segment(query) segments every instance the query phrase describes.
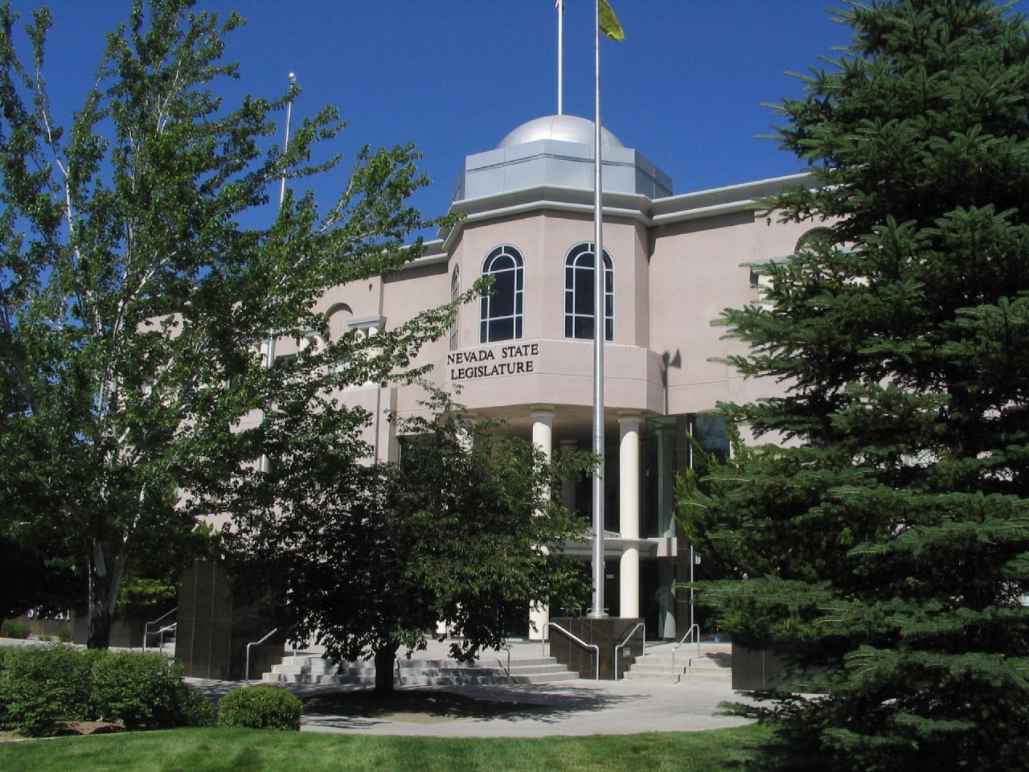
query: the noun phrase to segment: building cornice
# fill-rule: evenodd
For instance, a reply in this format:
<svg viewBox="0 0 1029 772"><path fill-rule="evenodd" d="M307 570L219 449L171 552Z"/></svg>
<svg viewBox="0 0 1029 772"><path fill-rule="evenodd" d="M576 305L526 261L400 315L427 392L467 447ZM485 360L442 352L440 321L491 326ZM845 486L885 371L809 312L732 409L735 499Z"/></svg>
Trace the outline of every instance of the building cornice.
<svg viewBox="0 0 1029 772"><path fill-rule="evenodd" d="M762 208L765 199L790 188L813 184L814 176L810 173L800 173L654 199L640 194L613 192L603 193L604 218L630 220L649 228ZM464 228L469 225L509 217L547 211L593 215L593 190L554 186L536 186L478 198L455 201L450 212L461 215L461 219L438 239L424 242L423 255L404 267L411 268L447 261Z"/></svg>

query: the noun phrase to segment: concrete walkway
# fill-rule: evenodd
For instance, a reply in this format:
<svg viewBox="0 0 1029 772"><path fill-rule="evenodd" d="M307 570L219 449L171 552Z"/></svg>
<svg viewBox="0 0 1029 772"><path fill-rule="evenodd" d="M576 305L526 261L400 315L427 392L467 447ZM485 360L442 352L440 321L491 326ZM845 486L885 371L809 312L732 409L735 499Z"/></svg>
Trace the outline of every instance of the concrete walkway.
<svg viewBox="0 0 1029 772"><path fill-rule="evenodd" d="M446 691L486 700L512 703L512 711L487 716L454 718L403 714L371 718L351 716L312 715L303 717L302 731L440 737L525 737L633 734L652 732L694 731L739 726L749 722L735 717L720 715L719 703L744 699L727 688L709 684L669 685L654 683L579 680L550 685L531 685L452 687Z"/></svg>
<svg viewBox="0 0 1029 772"><path fill-rule="evenodd" d="M301 731L385 735L457 737L526 737L631 734L650 732L696 731L744 725L748 721L722 714L721 703L748 701L722 681L688 680L676 685L661 680L597 681L580 679L549 684L397 688L397 692L447 692L493 703L510 703L510 711L493 704L476 715L451 716L428 713L399 712L372 716L319 713L304 715ZM295 685L288 687L300 697L362 691L362 687ZM186 679L213 698L241 685L233 682ZM520 645L515 656L540 653L539 643ZM437 653L421 652L419 656Z"/></svg>

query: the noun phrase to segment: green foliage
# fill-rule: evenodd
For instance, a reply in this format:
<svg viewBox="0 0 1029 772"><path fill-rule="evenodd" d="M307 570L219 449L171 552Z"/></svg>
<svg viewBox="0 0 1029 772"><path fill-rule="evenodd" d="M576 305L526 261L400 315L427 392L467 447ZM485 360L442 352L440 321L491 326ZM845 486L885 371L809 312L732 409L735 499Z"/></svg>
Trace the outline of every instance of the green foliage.
<svg viewBox="0 0 1029 772"><path fill-rule="evenodd" d="M27 639L30 635L30 626L26 623L15 620L6 620L0 624L0 637L16 639Z"/></svg>
<svg viewBox="0 0 1029 772"><path fill-rule="evenodd" d="M269 686L243 687L228 693L220 701L218 711L218 725L225 727L242 727L256 729L270 729L299 731L302 708L301 700L285 689Z"/></svg>
<svg viewBox="0 0 1029 772"><path fill-rule="evenodd" d="M224 536L251 588L268 579L278 583L279 598L305 598L303 603L282 604L298 641L316 637L334 661L349 661L375 656L378 690L392 689L394 656L400 648L419 649L440 619L461 632L462 640L451 644L451 655L462 660L473 660L482 647L497 647L514 632L512 609L521 617L534 601L569 607L583 603L587 590L579 565L559 553L562 542L581 537L585 524L550 495L565 475L581 474L589 462L589 456L558 457L552 465L528 442L513 436L500 424L470 421L442 396L427 407L431 417L414 419L397 428L405 437L400 463L339 468L330 456L312 457L298 480L310 498L273 513L235 512L233 531Z"/></svg>
<svg viewBox="0 0 1029 772"><path fill-rule="evenodd" d="M74 720L90 720L94 715L92 684L92 671L94 666L107 655L101 652L85 652L61 646L25 648L7 651L0 676L0 703L6 704L5 724L29 736L45 736L57 733L62 722Z"/></svg>
<svg viewBox="0 0 1029 772"><path fill-rule="evenodd" d="M841 18L854 28L853 43L827 70L809 74L805 97L783 103L782 145L808 160L818 185L788 192L771 204L783 219L825 227L824 236L805 243L789 261L764 266L772 280L761 305L725 311L722 321L750 350L730 360L745 375L785 383L786 394L754 404L724 406L727 414L773 444L739 450L731 460L704 459L704 466L679 483L680 517L692 539L729 579L706 587L702 595L720 614L722 626L744 643L775 649L814 677L824 699L769 695L773 703L740 711L772 722L778 730L768 765L788 769L1011 769L1023 767L1029 748L1029 611L1020 602L1029 581L1029 176L1029 27L1021 16L989 0L900 0L848 6Z"/></svg>
<svg viewBox="0 0 1029 772"><path fill-rule="evenodd" d="M170 728L180 724L182 716L182 702L185 698L187 687L182 683L182 669L161 654L123 653L113 652L97 661L93 668L93 704L98 715L108 720L122 720L128 729Z"/></svg>
<svg viewBox="0 0 1029 772"><path fill-rule="evenodd" d="M214 708L206 698L182 682L181 668L158 654L117 653L58 646L0 649L0 725L31 736L44 736L59 733L64 722L82 720L120 720L130 729L170 728L180 726L210 726L214 720Z"/></svg>
<svg viewBox="0 0 1029 772"><path fill-rule="evenodd" d="M166 580L137 576L128 578L121 586L116 605L116 611L131 617L155 616L176 605L177 597L177 584Z"/></svg>
<svg viewBox="0 0 1029 772"><path fill-rule="evenodd" d="M204 727L213 726L217 719L217 710L210 700L199 691L183 683L180 686L180 690L177 701L177 713L176 726L189 727Z"/></svg>
<svg viewBox="0 0 1029 772"><path fill-rule="evenodd" d="M247 97L235 105L225 102L218 90L240 73L223 59L226 37L241 27L241 17L195 10L195 0L150 0L133 3L127 21L108 36L95 81L77 105L51 106L46 81L46 46L52 15L41 9L22 27L8 0L0 2L0 258L0 531L73 569L88 610L90 647L106 647L120 586L132 573L167 580L195 540L197 515L255 509L269 513L306 492L297 482L310 458L326 451L343 467L368 454L357 434L369 418L364 411L339 405L337 393L352 384L414 377L411 361L421 345L449 328L453 314L449 308L423 314L366 340L353 332L332 339L319 302L332 287L396 270L423 253L417 232L446 223L424 220L407 202L425 182L412 146L359 150L339 195L324 209L311 196L288 193L276 213L267 203L281 179L303 188L311 177L335 170L339 157L321 148L336 139L344 123L330 107L295 122L287 151L276 146L282 114L301 91L295 84L272 99ZM268 368L261 348L270 337L289 347L315 337L324 341ZM274 459L272 474L260 474L261 458ZM56 124L56 113L75 116L68 128Z"/></svg>

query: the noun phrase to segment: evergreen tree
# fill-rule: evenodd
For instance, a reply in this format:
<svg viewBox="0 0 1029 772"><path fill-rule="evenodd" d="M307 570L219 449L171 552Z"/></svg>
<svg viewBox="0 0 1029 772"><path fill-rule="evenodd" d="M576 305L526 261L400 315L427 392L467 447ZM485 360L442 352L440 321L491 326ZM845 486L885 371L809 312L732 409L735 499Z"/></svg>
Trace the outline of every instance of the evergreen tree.
<svg viewBox="0 0 1029 772"><path fill-rule="evenodd" d="M854 29L852 44L826 68L808 76L804 98L784 102L781 144L810 163L816 185L779 196L771 209L784 219L826 228L787 261L763 266L772 282L761 304L725 312L722 320L750 352L730 359L743 374L783 382L786 395L754 404L725 406L729 416L775 444L738 450L728 463L711 459L680 482L680 516L701 551L732 579L710 585L704 594L738 642L785 654L796 678L744 713L771 721L778 729L766 760L772 767L796 769L1025 769L1029 752L1029 612L1022 604L1029 567L1029 29L1024 18L992 0L885 0L849 4L840 18ZM809 698L785 692L821 689L825 695Z"/></svg>

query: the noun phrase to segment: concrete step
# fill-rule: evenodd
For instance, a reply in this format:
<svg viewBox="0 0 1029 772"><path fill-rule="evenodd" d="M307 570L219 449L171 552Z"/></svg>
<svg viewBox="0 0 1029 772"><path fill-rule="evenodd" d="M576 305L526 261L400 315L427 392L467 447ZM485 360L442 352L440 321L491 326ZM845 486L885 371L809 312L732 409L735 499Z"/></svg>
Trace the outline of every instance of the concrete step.
<svg viewBox="0 0 1029 772"><path fill-rule="evenodd" d="M400 684L413 686L488 685L512 682L530 684L572 680L578 678L577 674L567 670L552 657L513 659L508 674L506 659L500 659L495 666L488 658L477 664L466 664L448 659L422 659L400 660L398 664ZM373 685L375 680L375 667L369 662L344 663L340 668L318 656L304 653L288 656L261 677L262 682L280 684L291 683L333 685Z"/></svg>
<svg viewBox="0 0 1029 772"><path fill-rule="evenodd" d="M683 677L682 671L668 669L641 671L633 669L626 672L623 677L628 680L660 680L668 682L675 682Z"/></svg>
<svg viewBox="0 0 1029 772"><path fill-rule="evenodd" d="M629 680L658 679L676 683L684 681L702 681L731 682L731 660L728 652L719 650L697 654L695 648L690 650L665 651L647 653L628 665L624 677Z"/></svg>

